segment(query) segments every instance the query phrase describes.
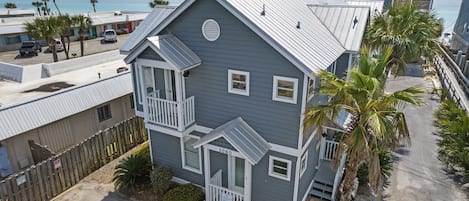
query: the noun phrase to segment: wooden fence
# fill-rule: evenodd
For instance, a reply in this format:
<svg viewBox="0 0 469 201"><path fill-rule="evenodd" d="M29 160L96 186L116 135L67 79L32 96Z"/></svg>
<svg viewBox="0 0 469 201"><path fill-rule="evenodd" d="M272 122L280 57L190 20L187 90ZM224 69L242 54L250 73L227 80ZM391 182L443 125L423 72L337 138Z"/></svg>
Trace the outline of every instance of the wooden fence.
<svg viewBox="0 0 469 201"><path fill-rule="evenodd" d="M73 186L86 176L109 162L125 153L132 148L147 140L148 136L141 118L135 117L117 124L109 129L99 132L76 145L59 154L37 164L23 171L10 176L7 179L0 181L0 201L44 201L49 200Z"/></svg>

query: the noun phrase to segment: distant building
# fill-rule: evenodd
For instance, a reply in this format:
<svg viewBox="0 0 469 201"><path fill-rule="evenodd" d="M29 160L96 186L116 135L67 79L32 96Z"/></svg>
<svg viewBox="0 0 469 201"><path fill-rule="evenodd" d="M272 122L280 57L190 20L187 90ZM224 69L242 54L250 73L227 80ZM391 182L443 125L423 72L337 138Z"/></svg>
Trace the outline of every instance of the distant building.
<svg viewBox="0 0 469 201"><path fill-rule="evenodd" d="M456 22L454 26L452 37L451 49L456 50L460 50L464 52L466 52L469 47L469 1L465 0L461 3L459 14L459 15Z"/></svg>
<svg viewBox="0 0 469 201"><path fill-rule="evenodd" d="M116 73L118 68L126 66L118 52L114 51L50 64L41 64L29 66L18 66L4 63L0 63L0 121L0 178L5 177L14 172L22 170L38 162L33 157L31 141L50 150L55 153L59 153L93 135L100 130L104 130L118 123L134 116L131 74L127 72Z"/></svg>
<svg viewBox="0 0 469 201"><path fill-rule="evenodd" d="M402 3L409 2L409 1L416 4L417 8L424 12L428 12L428 11L432 10L433 2L433 0L384 0L385 3L384 6L386 10L389 9L390 6L395 3Z"/></svg>
<svg viewBox="0 0 469 201"><path fill-rule="evenodd" d="M34 17L36 14L35 10L27 9L0 9L0 18L5 18L22 17Z"/></svg>

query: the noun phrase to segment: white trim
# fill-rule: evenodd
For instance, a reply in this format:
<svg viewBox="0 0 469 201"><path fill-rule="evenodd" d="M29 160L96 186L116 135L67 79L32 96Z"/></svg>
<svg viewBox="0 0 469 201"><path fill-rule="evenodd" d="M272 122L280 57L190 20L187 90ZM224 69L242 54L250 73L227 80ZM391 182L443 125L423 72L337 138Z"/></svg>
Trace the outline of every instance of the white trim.
<svg viewBox="0 0 469 201"><path fill-rule="evenodd" d="M307 190L304 195L302 199L302 201L307 201L305 200L309 197L310 191L308 190L312 189L312 185L313 185L315 180L313 178L312 180L307 189Z"/></svg>
<svg viewBox="0 0 469 201"><path fill-rule="evenodd" d="M288 103L297 104L298 88L298 80L297 78L293 78L280 76L275 76L274 74L273 79L272 98L272 100L282 102ZM282 81L293 82L293 97L291 98L286 97L278 96L278 81L280 80Z"/></svg>
<svg viewBox="0 0 469 201"><path fill-rule="evenodd" d="M207 19L207 21L206 19L202 25L202 33L205 39L211 42L216 41L220 36L220 26L216 20L212 19ZM206 25L209 23L214 23L214 25L215 25L217 29L217 33L216 34L213 38L208 36L207 37L206 29L205 31Z"/></svg>
<svg viewBox="0 0 469 201"><path fill-rule="evenodd" d="M152 145L151 134L150 129L147 128L148 139L149 143L149 148L151 163L153 167L154 158L152 150Z"/></svg>
<svg viewBox="0 0 469 201"><path fill-rule="evenodd" d="M186 135L186 136L180 138L181 152L181 160L182 168L198 174L202 174L202 150L199 146L199 148L195 148L198 150L199 164L199 169L196 169L192 167L190 167L186 165L185 154L185 149L184 144L186 140L183 138L190 138L201 139L198 137L190 135Z"/></svg>
<svg viewBox="0 0 469 201"><path fill-rule="evenodd" d="M205 185L205 189L209 189L211 173L210 172L210 153L208 147L207 149L207 145L205 145L203 146L204 154L204 169ZM205 195L206 199L204 200L209 200L210 196L207 192Z"/></svg>
<svg viewBox="0 0 469 201"><path fill-rule="evenodd" d="M216 145L210 144L206 144L202 146L206 149L216 152L228 155L230 155L241 158L245 158L246 157L239 152L234 150L233 150L222 147Z"/></svg>
<svg viewBox="0 0 469 201"><path fill-rule="evenodd" d="M304 129L303 127L306 108L306 102L308 102L307 98L308 90L309 79L307 75L305 74L304 73L303 80L301 104L300 117L299 131L297 148L299 151L302 147L303 139L303 135Z"/></svg>
<svg viewBox="0 0 469 201"><path fill-rule="evenodd" d="M172 181L179 184L187 184L191 183L194 184L194 183L191 182L181 178L173 176L171 180ZM196 185L199 186L196 184L194 185Z"/></svg>
<svg viewBox="0 0 469 201"><path fill-rule="evenodd" d="M135 63L136 75L137 90L139 91L137 98L138 104L140 104L144 107L146 106L142 103L144 102L143 100L144 96L143 95L143 91L142 86L144 85L143 80L143 75L142 70L143 66L137 63Z"/></svg>
<svg viewBox="0 0 469 201"><path fill-rule="evenodd" d="M228 69L228 84L227 89L228 87L228 93L236 94L240 95L249 96L250 88L250 73L245 71L241 71ZM236 74L245 76L246 81L245 82L245 90L237 89L233 88L233 74Z"/></svg>
<svg viewBox="0 0 469 201"><path fill-rule="evenodd" d="M206 134L212 131L213 129L206 127L198 125L196 125L195 130L195 131L200 132Z"/></svg>
<svg viewBox="0 0 469 201"><path fill-rule="evenodd" d="M180 137L185 136L194 131L196 126L194 125L193 125L186 129L182 132L172 129L162 126L156 125L151 123L145 122L145 128L147 128L161 133L166 134L180 138Z"/></svg>
<svg viewBox="0 0 469 201"><path fill-rule="evenodd" d="M311 135L310 135L308 139L304 144L301 150L300 149L300 153L304 153L308 148L310 144L313 140L313 139L316 134L316 130L313 130Z"/></svg>
<svg viewBox="0 0 469 201"><path fill-rule="evenodd" d="M308 157L309 151L310 150L306 151L300 159L300 166L299 164L300 170L300 178L301 178L307 169L308 167ZM305 166L303 167L302 168L303 163L303 159L305 162L304 161Z"/></svg>
<svg viewBox="0 0 469 201"><path fill-rule="evenodd" d="M236 186L236 158L239 158L244 160L244 163L249 162L243 157L236 157L232 155L227 155L228 169L228 189L233 190L239 193L244 194L245 187L242 187ZM245 181L246 177L246 171L244 168L244 176L243 181ZM247 165L243 164L244 167Z"/></svg>
<svg viewBox="0 0 469 201"><path fill-rule="evenodd" d="M353 62L352 64L353 57L352 53L349 53L348 65L346 79L349 80L350 78L350 73L349 73L352 68Z"/></svg>
<svg viewBox="0 0 469 201"><path fill-rule="evenodd" d="M244 183L245 181L244 188L244 201L251 201L252 183L252 166L246 159L245 161L245 176Z"/></svg>
<svg viewBox="0 0 469 201"><path fill-rule="evenodd" d="M328 71L334 74L336 74L337 62L337 60L333 62L331 66L332 67L330 71Z"/></svg>
<svg viewBox="0 0 469 201"><path fill-rule="evenodd" d="M314 91L316 87L315 88L316 82L316 77L313 78L307 77L307 81L308 79L306 87L307 99L306 101L308 102L311 101L312 98L314 97L315 93ZM313 85L313 89L311 94L309 94L310 81L314 82L312 83Z"/></svg>
<svg viewBox="0 0 469 201"><path fill-rule="evenodd" d="M290 181L291 175L291 163L293 163L289 160L273 156L269 156L269 169L268 174L269 176L284 180L289 181ZM287 163L287 173L286 177L280 174L273 172L273 164L274 160L279 161L285 163Z"/></svg>
<svg viewBox="0 0 469 201"><path fill-rule="evenodd" d="M158 68L159 69L163 69L174 70L174 69L169 63L162 61L146 59L141 58L137 58L135 63L139 64L137 65L142 65L150 67Z"/></svg>
<svg viewBox="0 0 469 201"><path fill-rule="evenodd" d="M299 175L300 157L298 157L296 158L295 175L294 184L293 199L291 200L297 200L298 196L300 175Z"/></svg>

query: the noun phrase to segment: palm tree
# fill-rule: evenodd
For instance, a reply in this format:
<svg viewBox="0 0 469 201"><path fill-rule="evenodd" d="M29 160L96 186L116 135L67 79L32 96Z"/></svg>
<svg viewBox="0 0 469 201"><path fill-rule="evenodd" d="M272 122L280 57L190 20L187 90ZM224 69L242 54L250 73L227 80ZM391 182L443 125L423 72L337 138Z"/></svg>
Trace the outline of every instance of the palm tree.
<svg viewBox="0 0 469 201"><path fill-rule="evenodd" d="M90 4L91 3L93 7L94 13L96 13L96 3L98 3L98 0L90 0Z"/></svg>
<svg viewBox="0 0 469 201"><path fill-rule="evenodd" d="M149 2L149 6L152 8L153 8L158 5L168 5L169 3L168 1L158 0L154 0L151 2Z"/></svg>
<svg viewBox="0 0 469 201"><path fill-rule="evenodd" d="M151 161L147 159L144 155L140 154L135 154L137 155L132 155L121 161L119 165L116 166L115 171L113 177L113 181L115 185L116 189L120 189L125 188L132 190L137 190L141 185L148 184L150 180Z"/></svg>
<svg viewBox="0 0 469 201"><path fill-rule="evenodd" d="M406 62L417 59L422 55L431 61L438 55L439 51L437 38L442 34L442 21L436 18L435 12L425 13L420 12L414 4L408 2L406 3L397 3L392 5L387 13L379 15L373 19L373 23L369 26L365 36L365 42L373 48L382 49L389 46L393 46L393 50L391 56L391 61L388 66L387 71L391 71L396 75L405 71L406 67Z"/></svg>
<svg viewBox="0 0 469 201"><path fill-rule="evenodd" d="M7 3L3 6L8 9L12 9L17 8L16 4L12 3Z"/></svg>
<svg viewBox="0 0 469 201"><path fill-rule="evenodd" d="M67 38L67 46L64 45L64 52L66 56L66 59L69 59L70 43L70 32L72 28L72 18L68 15L61 15L57 17L60 23L59 30L60 37L63 45L64 43L65 45L65 38Z"/></svg>
<svg viewBox="0 0 469 201"><path fill-rule="evenodd" d="M49 16L51 17L36 18L31 22L26 22L25 24L25 28L29 34L37 38L43 39L43 40L48 42L49 48L52 52L54 62L57 62L58 60L56 48L56 42L54 38L56 36L59 34L59 27L60 23L56 16L55 17Z"/></svg>
<svg viewBox="0 0 469 201"><path fill-rule="evenodd" d="M360 165L366 163L368 167L370 184L375 187L381 177L378 151L383 148L389 149L403 142L409 142L409 132L404 114L400 110L404 104L424 105L424 103L415 95L424 92L414 87L390 93L385 93L383 83L387 78L385 70L390 61L390 57L393 50L389 47L376 59L371 58L371 52L364 47L356 68L349 71L350 79L341 79L334 74L323 70L317 75L321 81L319 93L330 96L332 100L326 104L316 105L308 109L305 114L305 128L315 125L319 132L328 121L335 121L340 111L345 110L351 115L351 121L347 126L340 140L340 146L336 153L342 153L346 151L347 157L344 176L339 188L340 200L351 200L351 195L353 188L353 183ZM335 162L340 157L336 155Z"/></svg>
<svg viewBox="0 0 469 201"><path fill-rule="evenodd" d="M72 18L73 23L79 30L79 38L80 42L81 56L84 56L84 36L87 31L92 27L92 22L90 18L86 17L83 15L79 15Z"/></svg>
<svg viewBox="0 0 469 201"><path fill-rule="evenodd" d="M59 15L61 15L61 12L59 8L56 3L56 0L52 0L57 10Z"/></svg>
<svg viewBox="0 0 469 201"><path fill-rule="evenodd" d="M40 16L41 14L41 10L40 9L43 5L43 3L38 1L34 1L36 2L32 2L32 5L36 7L39 14Z"/></svg>
<svg viewBox="0 0 469 201"><path fill-rule="evenodd" d="M50 9L45 6L42 6L41 9L43 11L43 15L45 16L49 15L47 14L50 13Z"/></svg>

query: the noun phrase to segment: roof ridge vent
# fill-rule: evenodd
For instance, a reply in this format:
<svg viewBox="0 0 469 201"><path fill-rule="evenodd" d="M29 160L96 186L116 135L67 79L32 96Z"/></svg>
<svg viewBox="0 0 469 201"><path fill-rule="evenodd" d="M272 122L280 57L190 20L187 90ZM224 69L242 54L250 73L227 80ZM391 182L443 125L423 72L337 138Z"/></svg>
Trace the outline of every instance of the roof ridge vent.
<svg viewBox="0 0 469 201"><path fill-rule="evenodd" d="M265 4L263 4L262 13L261 11L261 16L265 16L266 12L265 11Z"/></svg>

